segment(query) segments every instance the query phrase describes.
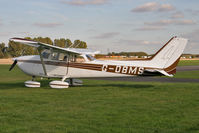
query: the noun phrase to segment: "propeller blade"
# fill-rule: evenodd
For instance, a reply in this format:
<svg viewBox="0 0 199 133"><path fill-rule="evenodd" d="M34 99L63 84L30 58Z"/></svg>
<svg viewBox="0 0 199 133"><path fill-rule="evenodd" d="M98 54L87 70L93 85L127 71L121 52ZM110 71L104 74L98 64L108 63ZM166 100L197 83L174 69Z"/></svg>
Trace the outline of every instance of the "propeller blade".
<svg viewBox="0 0 199 133"><path fill-rule="evenodd" d="M17 63L17 60L14 60L14 62L11 66L9 70L10 71L14 68Z"/></svg>

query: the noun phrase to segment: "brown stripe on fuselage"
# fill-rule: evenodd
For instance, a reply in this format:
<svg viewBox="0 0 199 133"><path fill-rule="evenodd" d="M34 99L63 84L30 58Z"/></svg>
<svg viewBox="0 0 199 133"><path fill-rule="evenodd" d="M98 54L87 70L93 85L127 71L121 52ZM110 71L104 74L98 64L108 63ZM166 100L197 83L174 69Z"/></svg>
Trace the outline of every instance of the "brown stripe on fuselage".
<svg viewBox="0 0 199 133"><path fill-rule="evenodd" d="M171 74L176 74L176 69L174 69L168 72L166 73Z"/></svg>
<svg viewBox="0 0 199 133"><path fill-rule="evenodd" d="M45 61L43 62L47 65L61 66L66 67L78 68L81 69L85 69L97 71L102 71L106 72L122 74L131 75L138 75L139 69L142 68L142 67L131 66L117 65L108 65L96 64L82 63L68 62L70 63L64 62L59 62L49 61ZM179 57L173 64L163 70L170 74L175 74L176 70L175 70L178 63L180 59ZM18 60L18 62L22 62L31 63L41 64L41 61L35 60ZM144 71L146 69L159 69L157 68L153 68L144 67L143 66Z"/></svg>
<svg viewBox="0 0 199 133"><path fill-rule="evenodd" d="M141 68L142 69L144 70L146 68L141 67L131 66L115 65L108 65L96 64L82 63L68 62L70 63L62 62L45 61L44 60L44 64L49 65L60 66L67 67L71 68L70 67L74 68L85 69L97 71L101 71L114 73L130 75L138 75L138 74ZM18 62L22 62L31 63L41 64L41 61L33 60L18 60ZM103 67L106 66L105 68Z"/></svg>
<svg viewBox="0 0 199 133"><path fill-rule="evenodd" d="M61 62L45 61L44 60L44 64L49 65L57 66L70 67L83 69L87 69L91 70L100 71L102 70L102 66L104 65L96 64L80 63L76 63L72 62L72 63ZM18 60L18 62L23 62L30 63L41 64L41 61L33 60Z"/></svg>
<svg viewBox="0 0 199 133"><path fill-rule="evenodd" d="M88 69L92 70L101 71L102 70L102 66L104 65L94 64L80 63L69 63L68 66L69 67L77 68Z"/></svg>
<svg viewBox="0 0 199 133"><path fill-rule="evenodd" d="M163 70L170 74L176 74L176 70L175 70L180 60L180 58L178 58L173 64Z"/></svg>

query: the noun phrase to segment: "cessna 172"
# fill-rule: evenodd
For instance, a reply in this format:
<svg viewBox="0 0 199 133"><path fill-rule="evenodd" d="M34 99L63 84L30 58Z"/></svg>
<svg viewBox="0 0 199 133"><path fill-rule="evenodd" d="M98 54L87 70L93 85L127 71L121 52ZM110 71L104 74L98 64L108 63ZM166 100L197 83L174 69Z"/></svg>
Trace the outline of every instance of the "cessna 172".
<svg viewBox="0 0 199 133"><path fill-rule="evenodd" d="M30 87L40 87L40 82L33 81L35 77L57 78L61 78L61 81L51 81L49 85L53 88L68 88L69 85L77 84L82 84L80 80L72 80L75 78L98 77L112 77L135 76L163 76L161 75L172 77L176 72L176 67L184 50L187 43L187 39L175 37L172 37L165 45L150 58L140 60L124 61L117 61L97 60L90 55L96 55L99 51L92 51L87 49L67 48L63 48L56 46L34 41L20 38L11 38L10 41L18 42L24 44L31 46L36 47L40 55L22 56L13 59L14 61L10 69L11 71L16 64L17 64L22 71L27 74L32 76L33 80L25 82L25 86ZM82 56L84 60L76 60L77 56ZM66 82L67 79L70 79L69 82Z"/></svg>

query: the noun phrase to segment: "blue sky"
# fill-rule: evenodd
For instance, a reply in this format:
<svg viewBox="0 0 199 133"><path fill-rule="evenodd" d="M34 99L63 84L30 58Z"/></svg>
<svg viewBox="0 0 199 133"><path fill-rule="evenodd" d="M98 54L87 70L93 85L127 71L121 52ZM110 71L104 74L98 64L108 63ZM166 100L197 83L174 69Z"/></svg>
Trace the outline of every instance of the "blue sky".
<svg viewBox="0 0 199 133"><path fill-rule="evenodd" d="M7 43L10 37L39 37L37 36L56 38L69 38L72 40L79 39L87 42L89 47L89 48L102 51L104 53L110 52L133 51L144 51L150 54L155 52L173 36L179 36L188 38L190 40L184 53L192 53L199 54L199 44L198 46L199 38L199 28L198 24L199 20L199 8L198 10L199 0L0 0L0 41Z"/></svg>

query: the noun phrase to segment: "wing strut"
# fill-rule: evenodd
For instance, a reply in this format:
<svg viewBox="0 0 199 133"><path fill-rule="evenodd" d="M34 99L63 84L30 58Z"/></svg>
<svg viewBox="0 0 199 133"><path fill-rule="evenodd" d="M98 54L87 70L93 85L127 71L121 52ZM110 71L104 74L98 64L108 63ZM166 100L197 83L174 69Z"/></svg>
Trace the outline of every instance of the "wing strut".
<svg viewBox="0 0 199 133"><path fill-rule="evenodd" d="M42 49L43 48L39 47L37 48L39 53L42 65L45 76L47 76L47 73L46 68L44 63L43 58L41 54Z"/></svg>

